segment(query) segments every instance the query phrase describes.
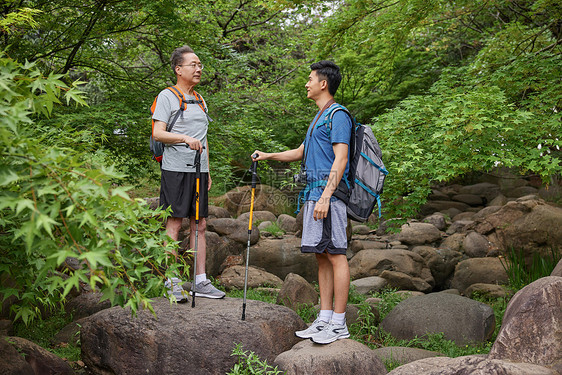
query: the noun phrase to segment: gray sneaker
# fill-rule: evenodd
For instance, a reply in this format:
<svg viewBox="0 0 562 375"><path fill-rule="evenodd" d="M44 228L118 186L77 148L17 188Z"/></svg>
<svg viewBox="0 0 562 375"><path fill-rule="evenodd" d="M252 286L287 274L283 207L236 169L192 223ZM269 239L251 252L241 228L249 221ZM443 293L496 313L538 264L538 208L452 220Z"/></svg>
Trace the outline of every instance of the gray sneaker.
<svg viewBox="0 0 562 375"><path fill-rule="evenodd" d="M170 278L165 281L166 295L164 295L170 299L174 300L178 303L184 303L188 301L188 293L182 287L183 282L178 278Z"/></svg>
<svg viewBox="0 0 562 375"><path fill-rule="evenodd" d="M297 337L305 339L313 337L313 336L318 334L329 324L319 318L317 318L307 329L299 331L296 331L295 334Z"/></svg>
<svg viewBox="0 0 562 375"><path fill-rule="evenodd" d="M195 297L202 297L215 299L219 299L225 297L225 293L219 290L212 285L210 280L207 280L195 285ZM193 290L190 290L190 294L193 295Z"/></svg>
<svg viewBox="0 0 562 375"><path fill-rule="evenodd" d="M344 321L343 325L336 324L332 321L319 333L311 337L311 339L314 343L321 344L328 344L340 339L349 338L350 336L348 329Z"/></svg>

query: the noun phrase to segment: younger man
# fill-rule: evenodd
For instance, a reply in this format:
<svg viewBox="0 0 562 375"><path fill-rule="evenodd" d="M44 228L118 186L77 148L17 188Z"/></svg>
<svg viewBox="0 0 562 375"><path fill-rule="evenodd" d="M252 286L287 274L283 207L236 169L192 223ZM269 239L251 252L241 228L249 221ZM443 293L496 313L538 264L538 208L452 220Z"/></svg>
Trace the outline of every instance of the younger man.
<svg viewBox="0 0 562 375"><path fill-rule="evenodd" d="M335 112L330 130L323 122L326 112L331 105L335 104L334 96L341 81L339 67L331 61L321 61L311 65L311 71L306 87L307 97L315 102L319 110L309 127L304 141L299 148L277 153L267 153L257 150L252 154L257 156L252 160L273 160L289 162L305 159L307 184L312 187L305 198L303 217L303 231L301 249L302 253L314 253L318 262L318 276L320 292L320 312L317 318L308 329L294 333L301 338L311 338L315 343L327 344L350 336L346 325L345 314L349 291L350 275L346 256L347 244L346 230L347 218L345 203L332 195L342 178L346 178L348 170L348 151L351 134L352 120L342 111ZM326 180L326 184L309 185L319 180Z"/></svg>

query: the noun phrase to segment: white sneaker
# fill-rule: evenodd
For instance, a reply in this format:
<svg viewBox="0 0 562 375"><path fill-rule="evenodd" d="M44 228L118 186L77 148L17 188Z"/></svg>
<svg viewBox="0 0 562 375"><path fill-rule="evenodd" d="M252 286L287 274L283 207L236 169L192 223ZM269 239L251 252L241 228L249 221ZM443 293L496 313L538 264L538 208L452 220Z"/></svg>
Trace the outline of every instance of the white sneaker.
<svg viewBox="0 0 562 375"><path fill-rule="evenodd" d="M174 299L178 303L184 303L188 301L188 293L182 287L183 282L178 278L170 278L165 281L166 295L164 295L170 299Z"/></svg>
<svg viewBox="0 0 562 375"><path fill-rule="evenodd" d="M311 338L314 343L321 344L328 344L340 339L349 338L350 336L348 329L344 321L344 325L335 324L332 320L322 331L317 334L312 336Z"/></svg>
<svg viewBox="0 0 562 375"><path fill-rule="evenodd" d="M322 320L319 319L321 318L316 318L316 319L307 329L299 331L296 331L295 334L297 337L305 339L313 337L315 335L319 334L328 324L328 323Z"/></svg>

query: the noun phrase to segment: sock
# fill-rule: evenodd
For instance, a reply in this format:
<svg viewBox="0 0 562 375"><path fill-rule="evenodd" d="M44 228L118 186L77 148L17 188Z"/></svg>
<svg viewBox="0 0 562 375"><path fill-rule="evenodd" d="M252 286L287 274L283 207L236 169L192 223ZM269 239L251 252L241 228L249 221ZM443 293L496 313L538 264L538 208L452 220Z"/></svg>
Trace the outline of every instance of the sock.
<svg viewBox="0 0 562 375"><path fill-rule="evenodd" d="M318 316L319 319L327 323L332 319L333 314L333 310L320 310L320 312Z"/></svg>
<svg viewBox="0 0 562 375"><path fill-rule="evenodd" d="M207 279L206 274L207 273L202 273L204 274L200 274L196 275L195 280L195 284L198 284L206 280Z"/></svg>
<svg viewBox="0 0 562 375"><path fill-rule="evenodd" d="M335 313L335 311L332 315L332 321L336 324L340 325L344 325L345 323L345 312L343 313Z"/></svg>

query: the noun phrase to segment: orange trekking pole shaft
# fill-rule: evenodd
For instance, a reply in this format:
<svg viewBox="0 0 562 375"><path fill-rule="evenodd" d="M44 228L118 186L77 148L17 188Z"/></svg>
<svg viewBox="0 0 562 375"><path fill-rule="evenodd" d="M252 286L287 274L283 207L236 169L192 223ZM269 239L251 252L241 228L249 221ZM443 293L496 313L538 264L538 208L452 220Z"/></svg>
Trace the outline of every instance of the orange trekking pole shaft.
<svg viewBox="0 0 562 375"><path fill-rule="evenodd" d="M248 274L249 262L249 254L251 237L253 217L253 209L254 205L255 191L257 183L257 161L253 161L249 171L251 172L252 176L251 195L250 210L248 230L248 237L246 257L245 275L244 282L243 306L242 309L242 320L245 320L246 301L247 289ZM252 156L257 157L257 154Z"/></svg>

